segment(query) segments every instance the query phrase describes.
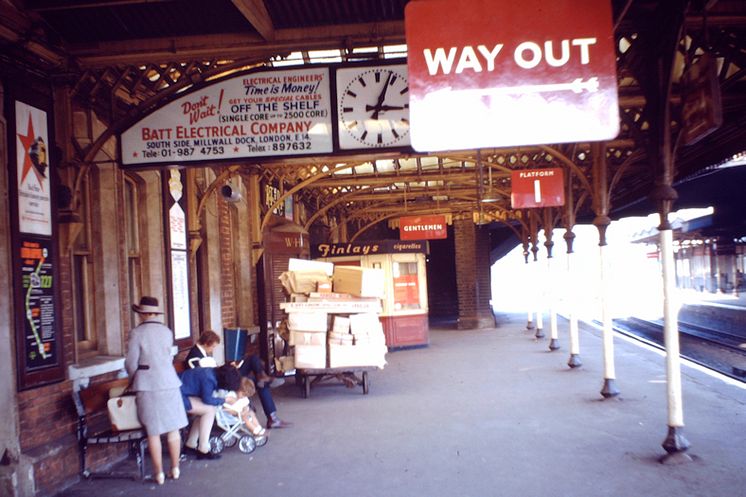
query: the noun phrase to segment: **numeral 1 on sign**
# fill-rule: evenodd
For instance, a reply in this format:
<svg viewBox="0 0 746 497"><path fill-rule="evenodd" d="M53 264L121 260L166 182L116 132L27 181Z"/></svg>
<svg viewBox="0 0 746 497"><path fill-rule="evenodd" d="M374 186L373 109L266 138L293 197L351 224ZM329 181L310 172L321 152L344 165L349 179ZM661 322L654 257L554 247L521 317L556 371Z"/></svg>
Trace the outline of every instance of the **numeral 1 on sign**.
<svg viewBox="0 0 746 497"><path fill-rule="evenodd" d="M534 196L536 204L541 203L541 189L540 182L538 179L534 180Z"/></svg>

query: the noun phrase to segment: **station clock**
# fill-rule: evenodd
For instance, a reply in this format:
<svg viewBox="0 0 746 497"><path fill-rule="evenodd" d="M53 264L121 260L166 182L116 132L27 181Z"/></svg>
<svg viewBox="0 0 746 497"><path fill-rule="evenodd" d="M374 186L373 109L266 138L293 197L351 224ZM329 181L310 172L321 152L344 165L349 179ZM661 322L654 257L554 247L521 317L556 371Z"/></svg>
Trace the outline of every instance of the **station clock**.
<svg viewBox="0 0 746 497"><path fill-rule="evenodd" d="M407 77L407 65L396 65L358 66L337 69L336 76L338 123L338 136L340 149L346 150L368 148L381 148L406 146L410 145L409 130L409 89Z"/></svg>

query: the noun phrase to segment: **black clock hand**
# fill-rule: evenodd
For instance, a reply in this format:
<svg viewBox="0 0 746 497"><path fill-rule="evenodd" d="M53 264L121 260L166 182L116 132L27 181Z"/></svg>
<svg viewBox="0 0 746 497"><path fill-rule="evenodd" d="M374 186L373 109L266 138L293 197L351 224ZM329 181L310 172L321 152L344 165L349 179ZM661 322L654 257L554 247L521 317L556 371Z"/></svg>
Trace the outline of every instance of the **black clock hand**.
<svg viewBox="0 0 746 497"><path fill-rule="evenodd" d="M402 106L396 106L384 105L374 106L366 105L366 111L374 110L375 109L379 111L380 112L394 110L402 110L406 108Z"/></svg>
<svg viewBox="0 0 746 497"><path fill-rule="evenodd" d="M375 106L370 109L367 108L370 106L366 106L366 110L373 110L372 118L376 120L378 119L378 116L386 96L387 89L388 87L393 73L390 71L380 94L379 95L378 100Z"/></svg>

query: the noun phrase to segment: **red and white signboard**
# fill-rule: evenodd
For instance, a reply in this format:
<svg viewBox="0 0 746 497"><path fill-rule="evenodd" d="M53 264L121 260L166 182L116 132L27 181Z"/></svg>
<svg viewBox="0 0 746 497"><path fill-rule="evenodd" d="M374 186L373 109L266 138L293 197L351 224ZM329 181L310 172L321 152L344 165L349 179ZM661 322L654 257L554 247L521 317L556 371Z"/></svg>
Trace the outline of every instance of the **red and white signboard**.
<svg viewBox="0 0 746 497"><path fill-rule="evenodd" d="M563 170L558 168L548 169L514 170L511 175L512 186L511 199L511 205L513 209L542 207L561 206L565 204L564 189L564 179Z"/></svg>
<svg viewBox="0 0 746 497"><path fill-rule="evenodd" d="M414 148L423 151L603 140L614 138L619 132L616 63L610 2L606 0L469 0L429 0L408 2L405 12L410 98L411 141Z"/></svg>
<svg viewBox="0 0 746 497"><path fill-rule="evenodd" d="M442 239L447 238L447 225L445 216L441 215L428 215L424 216L417 216L403 217L399 219L400 231L400 240L407 240Z"/></svg>

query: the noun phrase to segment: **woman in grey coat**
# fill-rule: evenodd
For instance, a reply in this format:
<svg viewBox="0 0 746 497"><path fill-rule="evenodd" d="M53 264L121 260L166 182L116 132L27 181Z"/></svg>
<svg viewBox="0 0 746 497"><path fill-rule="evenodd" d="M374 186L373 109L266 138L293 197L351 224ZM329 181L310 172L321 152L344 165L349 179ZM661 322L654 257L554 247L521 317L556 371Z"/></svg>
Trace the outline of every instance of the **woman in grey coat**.
<svg viewBox="0 0 746 497"><path fill-rule="evenodd" d="M143 296L138 304L132 306L133 310L140 315L141 323L131 331L125 365L127 372L133 380L132 388L136 392L138 416L147 433L149 450L152 461L155 481L161 486L165 481L162 458L161 434L167 434L167 443L171 464L170 478L178 479L180 474L179 465L181 439L179 429L187 425L187 419L180 391L181 383L173 366L172 352L173 332L160 321L161 312L157 298Z"/></svg>

